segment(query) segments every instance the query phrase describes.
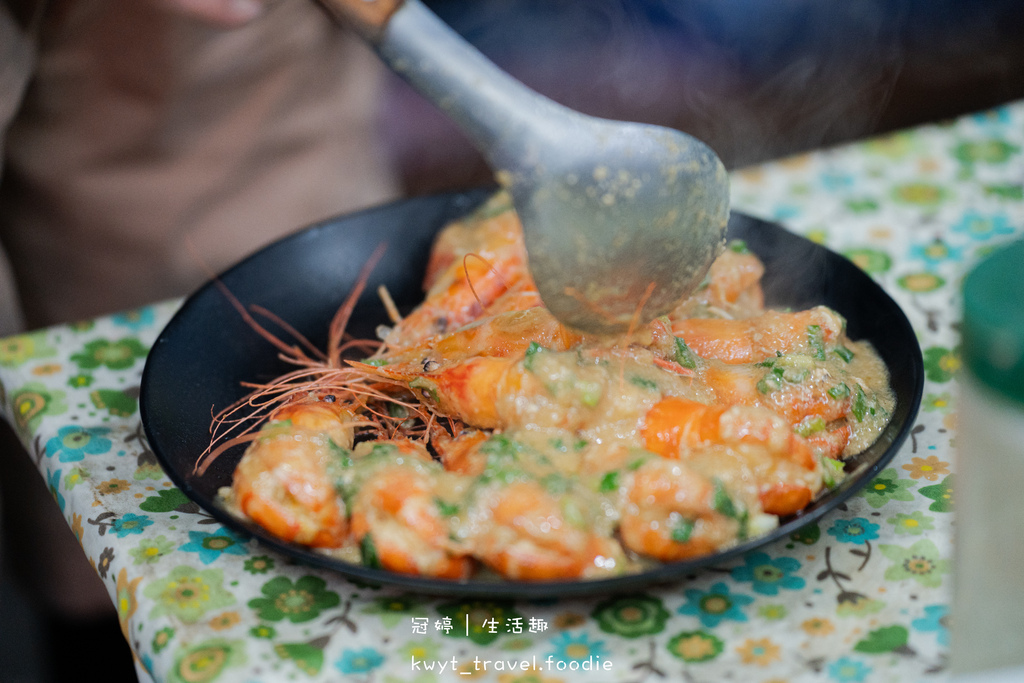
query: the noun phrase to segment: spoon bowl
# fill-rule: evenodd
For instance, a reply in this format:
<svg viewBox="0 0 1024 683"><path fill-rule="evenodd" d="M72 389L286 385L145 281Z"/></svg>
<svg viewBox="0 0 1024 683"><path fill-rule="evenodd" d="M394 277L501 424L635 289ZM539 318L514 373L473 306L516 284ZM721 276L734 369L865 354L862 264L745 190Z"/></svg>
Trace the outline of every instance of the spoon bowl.
<svg viewBox="0 0 1024 683"><path fill-rule="evenodd" d="M693 137L665 127L588 117L538 94L502 71L416 0L320 0L368 41L385 63L443 111L466 132L493 169L498 183L508 189L522 224L530 271L546 307L563 323L588 333L619 333L664 314L696 288L723 247L728 213L728 179L723 165L711 149Z"/></svg>

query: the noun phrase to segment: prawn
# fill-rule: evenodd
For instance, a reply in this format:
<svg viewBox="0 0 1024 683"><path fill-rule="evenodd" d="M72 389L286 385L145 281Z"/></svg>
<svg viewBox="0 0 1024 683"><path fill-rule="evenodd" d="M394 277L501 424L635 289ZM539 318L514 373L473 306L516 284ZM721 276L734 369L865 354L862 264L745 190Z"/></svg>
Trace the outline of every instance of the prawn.
<svg viewBox="0 0 1024 683"><path fill-rule="evenodd" d="M472 357L485 356L507 357L525 353L531 344L538 344L546 348L565 350L579 343L584 337L562 325L546 308L532 307L524 310L510 310L476 320L440 337L435 337L420 344L397 352L385 353L375 358L379 363L390 366L403 367L416 367L436 369L444 365L450 365Z"/></svg>
<svg viewBox="0 0 1024 683"><path fill-rule="evenodd" d="M486 431L469 428L459 429L453 437L444 427L435 422L431 427L430 436L430 443L446 470L466 475L477 476L483 472L487 463L487 457L478 448L491 437Z"/></svg>
<svg viewBox="0 0 1024 683"><path fill-rule="evenodd" d="M519 580L552 580L576 578L619 570L624 566L624 556L620 546L612 539L588 530L589 523L578 510L571 508L575 499L564 496L560 501L535 481L525 480L511 483L479 494L475 510L479 530L472 539L473 554L486 565L505 576Z"/></svg>
<svg viewBox="0 0 1024 683"><path fill-rule="evenodd" d="M391 349L401 349L421 343L435 336L460 327L480 317L488 306L527 275L525 247L523 243L521 226L517 216L510 208L492 214L486 211L462 223L453 224L445 229L431 255L426 281L428 289L424 301L390 330L383 339Z"/></svg>
<svg viewBox="0 0 1024 683"><path fill-rule="evenodd" d="M318 547L336 548L344 544L348 530L345 504L328 473L332 460L340 449L351 448L353 431L351 424L354 415L348 408L335 403L304 401L285 405L265 424L236 467L233 476L232 490L235 502L244 514L282 540Z"/></svg>
<svg viewBox="0 0 1024 683"><path fill-rule="evenodd" d="M645 416L642 433L646 449L668 458L690 459L692 455L713 446L757 446L762 455L774 463L782 462L782 466L769 468L776 476L763 477L758 483L758 494L765 512L778 515L790 514L804 507L812 500L817 489L810 482L820 482L821 466L805 439L796 434L786 420L767 408L741 405L725 406L710 406L676 397L668 397L656 404ZM795 473L808 473L806 478L791 476Z"/></svg>
<svg viewBox="0 0 1024 683"><path fill-rule="evenodd" d="M377 470L359 487L352 504L351 529L353 537L362 550L364 563L379 566L398 573L452 579L466 579L473 569L472 559L451 543L449 525L439 506L434 478L422 469L395 465Z"/></svg>
<svg viewBox="0 0 1024 683"><path fill-rule="evenodd" d="M761 281L765 269L763 263L739 241L733 241L714 261L709 270L707 284L681 303L669 316L674 319L690 318L699 313L711 310L722 312L732 318L748 317L764 312L764 298Z"/></svg>
<svg viewBox="0 0 1024 683"><path fill-rule="evenodd" d="M673 320L672 329L675 335L681 337L694 352L706 359L714 359L733 364L755 363L784 354L801 353L824 359L828 344L834 346L841 341L845 331L845 320L836 312L823 305L799 312L767 311L755 317L742 319L696 318Z"/></svg>
<svg viewBox="0 0 1024 683"><path fill-rule="evenodd" d="M520 311L541 306L543 303L532 279L529 275L525 275L498 297L489 305L485 309L485 315L489 316L511 311Z"/></svg>
<svg viewBox="0 0 1024 683"><path fill-rule="evenodd" d="M806 356L797 355L780 358L770 369L753 365L729 365L714 361L708 363L704 377L707 384L713 388L719 403L727 405L740 404L767 407L783 417L817 450L835 458L842 454L848 442L851 431L847 420L853 405L852 393L842 379L834 376L827 368L816 365L812 359Z"/></svg>
<svg viewBox="0 0 1024 683"><path fill-rule="evenodd" d="M710 553L730 543L740 532L739 512L733 507L726 510L731 516L716 509L716 492L718 492L718 507L725 509L723 494L711 480L698 474L684 463L660 458L654 458L646 461L630 474L625 484L626 498L621 517L619 531L624 546L630 550L663 562L678 561Z"/></svg>

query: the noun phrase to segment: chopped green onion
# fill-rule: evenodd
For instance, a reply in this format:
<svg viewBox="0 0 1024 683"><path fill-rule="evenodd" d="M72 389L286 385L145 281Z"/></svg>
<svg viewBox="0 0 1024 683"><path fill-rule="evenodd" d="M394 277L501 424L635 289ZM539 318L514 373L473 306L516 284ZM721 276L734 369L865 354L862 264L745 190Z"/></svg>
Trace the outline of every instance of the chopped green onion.
<svg viewBox="0 0 1024 683"><path fill-rule="evenodd" d="M826 428L826 421L820 416L814 416L805 420L794 427L794 431L802 437L807 437Z"/></svg>
<svg viewBox="0 0 1024 683"><path fill-rule="evenodd" d="M813 352L813 357L818 360L826 360L824 340L823 334L820 325L807 325L808 343Z"/></svg>
<svg viewBox="0 0 1024 683"><path fill-rule="evenodd" d="M692 520L684 518L672 527L670 536L672 541L679 543L684 543L690 540L695 527L695 522Z"/></svg>
<svg viewBox="0 0 1024 683"><path fill-rule="evenodd" d="M674 359L676 363L685 368L693 370L697 368L697 363L696 356L683 339L675 336L675 348Z"/></svg>
<svg viewBox="0 0 1024 683"><path fill-rule="evenodd" d="M850 396L850 388L844 382L827 390L827 394L832 398L838 400L846 398Z"/></svg>
<svg viewBox="0 0 1024 683"><path fill-rule="evenodd" d="M619 479L619 473L616 469L607 473L603 476L599 485L599 492L613 492L619 489L620 484Z"/></svg>
<svg viewBox="0 0 1024 683"><path fill-rule="evenodd" d="M523 367L528 371L533 371L534 361L537 354L548 350L536 341L531 341L525 353L525 357L523 363Z"/></svg>
<svg viewBox="0 0 1024 683"><path fill-rule="evenodd" d="M746 539L749 534L749 524L750 518L749 511L744 510L738 519L739 523L739 528L737 532L737 538L741 541Z"/></svg>
<svg viewBox="0 0 1024 683"><path fill-rule="evenodd" d="M630 383L640 388L655 391L658 389L657 383L653 380L635 375L631 375L629 379Z"/></svg>
<svg viewBox="0 0 1024 683"><path fill-rule="evenodd" d="M514 462L518 461L520 453L527 449L524 444L511 438L504 434L494 434L480 446L480 451L488 456L488 462Z"/></svg>
<svg viewBox="0 0 1024 683"><path fill-rule="evenodd" d="M603 388L599 382L591 381L580 381L576 383L576 387L579 392L580 402L584 405L592 408L597 406L600 401L603 394Z"/></svg>
<svg viewBox="0 0 1024 683"><path fill-rule="evenodd" d="M738 239L734 239L729 243L728 248L733 252L742 254L751 253L745 241Z"/></svg>
<svg viewBox="0 0 1024 683"><path fill-rule="evenodd" d="M561 507L565 521L577 528L585 528L587 525L587 519L576 500L570 497L562 499Z"/></svg>
<svg viewBox="0 0 1024 683"><path fill-rule="evenodd" d="M735 519L739 519L739 512L734 502L727 492L721 481L716 479L713 502L713 508L717 511L726 516Z"/></svg>
<svg viewBox="0 0 1024 683"><path fill-rule="evenodd" d="M635 471L639 469L649 458L645 456L636 459L629 463L627 467L630 471Z"/></svg>
<svg viewBox="0 0 1024 683"><path fill-rule="evenodd" d="M458 505L449 503L438 497L435 497L435 502L440 512L443 516L450 517L458 514L460 509Z"/></svg>
<svg viewBox="0 0 1024 683"><path fill-rule="evenodd" d="M826 487L830 489L834 488L838 483L842 481L844 474L844 462L825 456L821 457L823 473L823 482Z"/></svg>
<svg viewBox="0 0 1024 683"><path fill-rule="evenodd" d="M423 377L415 377L409 384L410 388L419 389L427 395L435 404L439 403L439 399L437 387L435 383Z"/></svg>
<svg viewBox="0 0 1024 683"><path fill-rule="evenodd" d="M834 353L840 357L845 362L849 363L855 355L853 351L844 346L840 346L834 349Z"/></svg>
<svg viewBox="0 0 1024 683"><path fill-rule="evenodd" d="M858 385L851 410L858 422L862 422L864 418L869 412L874 413L868 404L868 400L861 387Z"/></svg>
<svg viewBox="0 0 1024 683"><path fill-rule="evenodd" d="M367 533L360 542L360 547L363 565L373 568L380 568L381 564L380 559L371 534Z"/></svg>
<svg viewBox="0 0 1024 683"><path fill-rule="evenodd" d="M403 419L409 417L409 410L403 405L392 403L387 403L387 411L389 416L395 418Z"/></svg>
<svg viewBox="0 0 1024 683"><path fill-rule="evenodd" d="M570 488L570 483L567 478L555 473L553 473L544 477L540 482L548 492L554 495L561 495L566 493Z"/></svg>
<svg viewBox="0 0 1024 683"><path fill-rule="evenodd" d="M782 384L782 372L775 372L780 368L776 368L771 372L765 375L762 379L757 382L756 387L761 394L768 394L781 388Z"/></svg>

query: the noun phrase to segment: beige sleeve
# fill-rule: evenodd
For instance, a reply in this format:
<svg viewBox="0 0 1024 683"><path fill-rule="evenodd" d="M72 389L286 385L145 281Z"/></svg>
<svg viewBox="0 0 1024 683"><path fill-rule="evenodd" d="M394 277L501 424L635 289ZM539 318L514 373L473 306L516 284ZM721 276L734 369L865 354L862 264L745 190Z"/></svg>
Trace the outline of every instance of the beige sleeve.
<svg viewBox="0 0 1024 683"><path fill-rule="evenodd" d="M238 29L220 29L167 12L140 0L65 0L54 4L43 25L36 76L8 133L8 165L0 193L0 236L9 252L30 326L78 319L189 293L207 277L267 242L317 220L395 198L398 184L377 142L378 99L383 66L355 37L333 25L311 0L278 0L260 19Z"/></svg>

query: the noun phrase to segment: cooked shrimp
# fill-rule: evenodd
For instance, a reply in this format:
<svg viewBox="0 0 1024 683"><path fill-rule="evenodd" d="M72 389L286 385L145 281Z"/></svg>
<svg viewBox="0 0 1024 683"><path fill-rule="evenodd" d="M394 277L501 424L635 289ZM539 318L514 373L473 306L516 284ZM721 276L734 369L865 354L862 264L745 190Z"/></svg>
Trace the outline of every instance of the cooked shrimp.
<svg viewBox="0 0 1024 683"><path fill-rule="evenodd" d="M627 491L627 502L623 510L619 529L623 544L630 550L661 561L677 561L710 553L729 544L740 532L740 510L725 505L724 493L710 480L698 474L681 462L655 458L645 462L629 475L625 487ZM719 497L718 506L731 514L716 510L716 490Z"/></svg>
<svg viewBox="0 0 1024 683"><path fill-rule="evenodd" d="M727 363L751 363L786 354L801 353L824 358L827 346L833 346L842 338L846 322L838 313L824 306L818 306L807 310L793 313L768 311L756 317L744 319L692 318L672 321L673 333L684 339L688 346L701 357L718 359Z"/></svg>
<svg viewBox="0 0 1024 683"><path fill-rule="evenodd" d="M786 420L769 409L745 405L722 406L705 405L679 397L670 397L662 400L647 413L643 427L643 436L646 448L665 457L678 458L682 448L698 448L711 444L753 443L765 446L771 453L785 457L800 465L811 468L815 460L804 439L794 433Z"/></svg>
<svg viewBox="0 0 1024 683"><path fill-rule="evenodd" d="M593 410L593 403L589 406L579 403L559 403L551 393L543 378L536 376L524 366L524 354L508 357L477 356L431 371L423 371L414 364L383 366L375 369L383 376L407 381L424 403L441 415L458 419L468 425L483 429L501 429L533 422L548 427L575 429L583 425L586 420L584 413ZM600 397L601 385L591 382L581 387L580 391L594 391L596 397ZM570 361L575 363L575 354Z"/></svg>
<svg viewBox="0 0 1024 683"><path fill-rule="evenodd" d="M477 476L482 473L486 465L487 457L478 447L490 437L487 432L471 428L461 429L454 437L442 426L435 423L431 431L431 445L438 454L441 462L446 470L465 475Z"/></svg>
<svg viewBox="0 0 1024 683"><path fill-rule="evenodd" d="M809 445L815 450L830 458L837 459L841 457L849 445L852 432L852 428L848 422L826 424L821 426L812 418L804 422L808 425L804 430L807 434L806 439ZM801 425L797 425L797 429L801 429Z"/></svg>
<svg viewBox="0 0 1024 683"><path fill-rule="evenodd" d="M739 405L727 406L709 406L679 398L667 398L658 403L646 416L643 428L644 443L648 449L665 457L692 461L693 455L714 445L737 446L753 445L760 448L755 453L768 467L764 475L756 477L762 508L770 514L790 514L807 505L820 486L820 463L805 440L794 432L788 422L770 410L760 407Z"/></svg>
<svg viewBox="0 0 1024 683"><path fill-rule="evenodd" d="M726 404L738 403L768 407L794 424L813 416L828 422L845 418L849 413L852 402L852 394L848 387L843 388L843 378L837 376L808 356L797 354L780 358L769 367L748 365L744 366L709 362L704 379L714 390L720 402Z"/></svg>
<svg viewBox="0 0 1024 683"><path fill-rule="evenodd" d="M235 501L242 512L282 540L318 547L340 547L345 541L348 528L344 503L328 473L340 449L349 448L352 442L352 413L339 404L306 401L290 404L279 410L272 421L265 425L235 469L232 488Z"/></svg>
<svg viewBox="0 0 1024 683"><path fill-rule="evenodd" d="M470 237L459 249L443 249L432 257L428 275L429 288L425 300L386 335L384 342L393 349L402 349L422 342L434 336L457 328L478 318L491 303L526 275L525 254L520 224L515 213L509 210L479 220L469 221L451 228L454 234L465 233ZM442 246L459 240L454 238L442 241Z"/></svg>
<svg viewBox="0 0 1024 683"><path fill-rule="evenodd" d="M541 306L542 301L534 283L529 274L525 274L518 281L485 308L485 315L494 315L511 311L520 311Z"/></svg>
<svg viewBox="0 0 1024 683"><path fill-rule="evenodd" d="M449 539L449 525L440 508L432 477L421 469L396 465L378 470L359 487L352 504L351 529L354 538L362 550L364 563L379 566L398 573L454 579L468 578L472 568L472 560L464 553L459 551Z"/></svg>
<svg viewBox="0 0 1024 683"><path fill-rule="evenodd" d="M732 318L748 317L764 311L764 297L760 282L765 269L759 258L748 250L742 242L734 241L712 264L708 275L707 284L681 303L670 316L674 319L688 318L698 314L713 311L721 312Z"/></svg>
<svg viewBox="0 0 1024 683"><path fill-rule="evenodd" d="M560 500L548 492L537 482L526 480L491 488L479 494L475 512L479 517L472 542L474 556L502 575L519 580L547 580L568 579L621 570L625 561L621 549L612 539L589 530L590 524L582 511L566 507L577 503L577 498L563 496Z"/></svg>
<svg viewBox="0 0 1024 683"><path fill-rule="evenodd" d="M439 232L432 243L423 282L423 291L430 291L454 263L466 255L486 246L490 238L488 230L495 227L487 224L487 220L494 216L512 212L511 197L506 193L498 192L465 217L448 223Z"/></svg>
<svg viewBox="0 0 1024 683"><path fill-rule="evenodd" d="M336 446L343 449L351 449L354 435L353 421L355 417L352 407L332 401L322 401L311 399L287 403L276 410L271 417L271 422L281 422L288 421L294 429L326 434Z"/></svg>
<svg viewBox="0 0 1024 683"><path fill-rule="evenodd" d="M722 307L733 305L745 311L758 312L763 310L764 300L760 283L765 269L760 259L746 248L742 243L734 242L713 263L709 272L708 300L710 304Z"/></svg>
<svg viewBox="0 0 1024 683"><path fill-rule="evenodd" d="M566 350L579 343L584 337L561 324L546 308L535 307L524 310L512 310L478 319L442 336L435 337L421 344L392 353L385 353L378 358L384 365L420 369L435 369L477 356L495 356L499 357L523 355L533 343L554 350Z"/></svg>

